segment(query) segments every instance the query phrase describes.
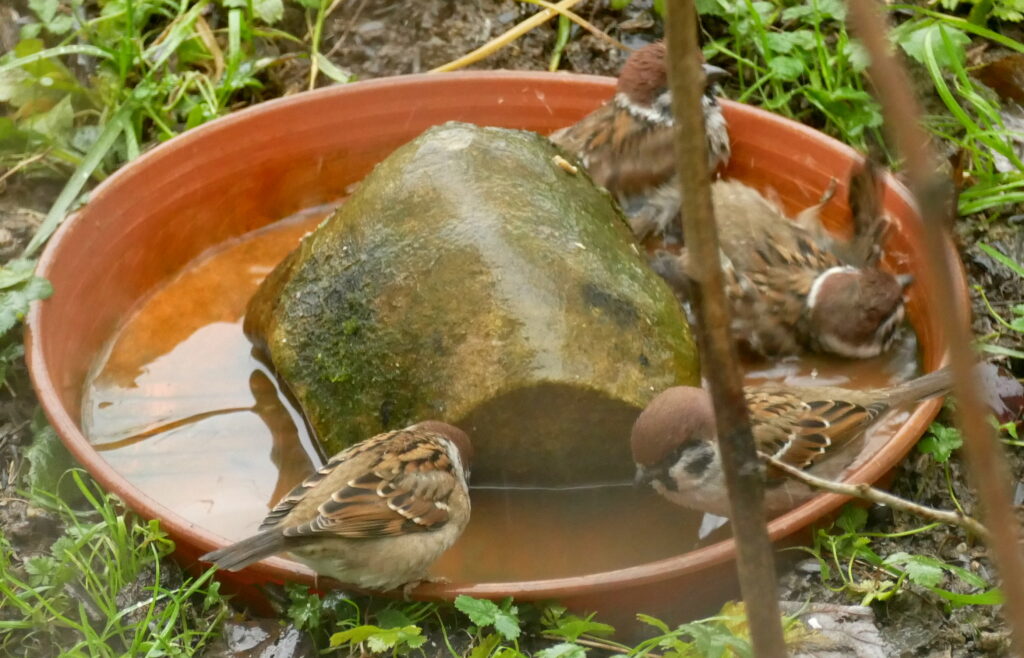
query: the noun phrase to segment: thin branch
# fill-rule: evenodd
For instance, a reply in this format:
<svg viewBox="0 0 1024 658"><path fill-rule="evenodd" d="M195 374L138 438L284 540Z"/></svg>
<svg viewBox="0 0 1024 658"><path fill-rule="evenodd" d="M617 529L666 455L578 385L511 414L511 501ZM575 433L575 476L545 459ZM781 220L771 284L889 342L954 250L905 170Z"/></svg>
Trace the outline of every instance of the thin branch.
<svg viewBox="0 0 1024 658"><path fill-rule="evenodd" d="M533 4L555 11L559 14L567 18L600 39L617 48L626 51L632 51L633 49L617 40L574 12L567 9L563 9L556 5L546 0L519 0L522 2Z"/></svg>
<svg viewBox="0 0 1024 658"><path fill-rule="evenodd" d="M988 412L978 393L981 389L973 372L974 358L966 307L953 301L940 314L955 381L954 393L957 400L957 419L964 436L964 450L972 482L980 499L994 562L999 570L1006 597L1005 611L1016 647L1024 647L1024 560L1019 543L1019 527L1012 505L1012 488L1006 459L993 428L987 422ZM871 57L870 75L885 116L887 132L903 157L908 178L925 220L924 241L928 254L923 260L924 280L934 299L957 300L952 273L958 265L950 262L948 244L944 231L950 210L935 185L936 160L920 122L922 115L907 73L891 52L886 21L876 0L849 0L849 21Z"/></svg>
<svg viewBox="0 0 1024 658"><path fill-rule="evenodd" d="M759 656L786 656L785 646L778 603L773 550L767 531L760 466L751 431L726 298L719 254L719 242L711 200L706 141L701 97L705 86L697 40L697 16L693 0L677 0L667 3L666 25L669 83L673 99L675 156L682 196L683 232L696 283L693 299L699 316L698 331L702 365L713 400L723 469L729 495L737 552L737 565L742 594L746 605L754 653Z"/></svg>
<svg viewBox="0 0 1024 658"><path fill-rule="evenodd" d="M631 647L616 642L597 639L589 639L580 637L573 640L574 644L605 650L619 655L628 653ZM544 632L540 635L545 639L556 641L566 641L565 637L551 633ZM662 655L654 652L649 652L645 654L645 658L662 658Z"/></svg>
<svg viewBox="0 0 1024 658"><path fill-rule="evenodd" d="M0 175L0 185L8 178L20 170L46 157L49 153L51 149L47 147L46 149L22 160Z"/></svg>
<svg viewBox="0 0 1024 658"><path fill-rule="evenodd" d="M473 51L453 61L432 69L430 73L448 72L460 69L475 63L487 57L542 24L558 15L557 10L571 8L584 0L563 0L555 5L555 9L544 9L522 21L512 28Z"/></svg>
<svg viewBox="0 0 1024 658"><path fill-rule="evenodd" d="M815 476L766 454L763 458L767 464L791 477L817 489L880 504L930 520L959 527L987 542L990 538L989 532L979 521L958 511L941 510L918 504L873 487L866 483L851 484L837 482Z"/></svg>

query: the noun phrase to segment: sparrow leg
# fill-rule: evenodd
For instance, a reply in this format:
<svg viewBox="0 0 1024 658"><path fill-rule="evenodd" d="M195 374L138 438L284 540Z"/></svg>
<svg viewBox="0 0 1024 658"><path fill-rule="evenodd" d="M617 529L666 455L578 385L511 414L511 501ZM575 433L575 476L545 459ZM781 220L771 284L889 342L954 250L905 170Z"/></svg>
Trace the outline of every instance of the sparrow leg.
<svg viewBox="0 0 1024 658"><path fill-rule="evenodd" d="M451 582L449 578L442 576L435 576L427 575L419 579L407 583L401 587L402 594L405 601L409 601L412 591L422 584L427 583L447 584Z"/></svg>
<svg viewBox="0 0 1024 658"><path fill-rule="evenodd" d="M406 583L400 587L404 601L410 601L412 592L422 584L427 583L447 584L451 582L451 580L442 576L423 576L425 577Z"/></svg>
<svg viewBox="0 0 1024 658"><path fill-rule="evenodd" d="M401 587L402 594L403 600L407 602L411 600L411 595L412 591L420 585L424 581L420 580L416 580L407 583Z"/></svg>

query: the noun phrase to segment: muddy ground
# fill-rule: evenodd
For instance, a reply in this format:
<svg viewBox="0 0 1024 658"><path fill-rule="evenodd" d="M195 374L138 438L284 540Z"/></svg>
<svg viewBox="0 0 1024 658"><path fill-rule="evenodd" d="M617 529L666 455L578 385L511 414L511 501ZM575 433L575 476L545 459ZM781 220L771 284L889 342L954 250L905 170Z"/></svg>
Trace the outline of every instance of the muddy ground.
<svg viewBox="0 0 1024 658"><path fill-rule="evenodd" d="M476 48L534 11L531 5L510 0L421 0L410 2L351 0L340 4L326 24L322 51L361 79L429 70ZM882 633L892 648L886 655L913 656L986 656L1006 654L1008 643L1006 630L993 607L973 606L950 611L940 598L920 588L912 587L887 601L873 605ZM36 406L23 366L19 364L0 395L0 481L6 501L0 508L0 531L26 555L40 550L39 539L54 536L53 520L10 501L25 469L23 451L32 436L28 427ZM1007 209L1004 219L982 223L970 218L960 219L955 229L971 284L981 286L995 306L1001 310L1022 302L1023 292L1011 272L974 246L979 239L994 245L1019 262L1024 262L1024 236L1016 209ZM60 189L54 181L13 176L0 192L0 258L7 259L19 251ZM941 528L900 540L876 540L875 550L883 555L899 551L933 556L995 579L983 547L956 529ZM915 452L898 468L892 485L896 492L941 508L951 506L944 474L931 458ZM660 25L642 5L623 14L595 8L599 3L588 3L582 11L588 20L629 45L636 46L660 37ZM553 24L538 29L476 66L480 68L546 69L555 36ZM585 32L573 36L562 59L563 70L614 75L625 55ZM782 574L780 599L858 603L858 597L826 588L810 560ZM308 61L295 57L268 74L268 95L292 93L305 88ZM870 513L869 529L878 532L894 532L921 525L918 519L877 508ZM951 462L952 483L957 496L969 513L976 507L958 455ZM975 332L984 336L997 328L975 293ZM283 27L302 37L306 30L303 12L290 3ZM1024 472L1020 448L1007 451L1011 469L1020 479ZM1008 364L1018 378L1024 375L1024 363ZM1022 349L1019 339L1005 338L1004 346Z"/></svg>

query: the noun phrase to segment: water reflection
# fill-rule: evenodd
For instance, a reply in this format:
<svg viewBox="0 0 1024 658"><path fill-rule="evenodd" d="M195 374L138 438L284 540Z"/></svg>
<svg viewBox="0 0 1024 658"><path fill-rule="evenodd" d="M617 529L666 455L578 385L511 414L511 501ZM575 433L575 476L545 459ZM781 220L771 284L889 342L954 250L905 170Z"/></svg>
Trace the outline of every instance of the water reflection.
<svg viewBox="0 0 1024 658"><path fill-rule="evenodd" d="M306 424L266 365L255 357L240 325L246 302L267 273L322 218L323 212L289 220L225 245L196 262L151 295L113 338L88 384L83 405L84 429L106 459L147 495L228 539L239 539L253 532L271 505L322 462ZM459 543L438 562L434 571L455 581L496 582L570 576L625 567L673 556L697 546L701 515L672 506L650 491L609 485L559 490L519 489L509 487L473 488L473 518ZM916 348L911 336L894 355L872 361L841 363L814 359L792 360L751 372L748 381L783 379L795 384L826 383L856 386L880 385L914 373ZM892 422L868 439L875 448L890 435ZM586 431L586 421L580 420L567 431ZM711 534L716 539L727 527Z"/></svg>

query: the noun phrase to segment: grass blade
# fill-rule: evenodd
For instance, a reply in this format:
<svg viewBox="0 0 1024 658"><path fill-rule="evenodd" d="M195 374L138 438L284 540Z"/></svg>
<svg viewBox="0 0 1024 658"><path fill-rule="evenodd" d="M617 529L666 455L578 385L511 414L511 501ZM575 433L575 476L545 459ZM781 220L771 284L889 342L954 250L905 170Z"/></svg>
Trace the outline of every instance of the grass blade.
<svg viewBox="0 0 1024 658"><path fill-rule="evenodd" d="M972 23L968 20L949 15L922 7L908 4L895 4L888 7L889 11L907 11L916 13L936 19L962 30L995 42L1017 52L1024 53L1024 45L1020 42L979 25Z"/></svg>
<svg viewBox="0 0 1024 658"><path fill-rule="evenodd" d="M979 248L992 258L1013 271L1020 277L1024 277L1024 267L996 249L982 242L977 243Z"/></svg>
<svg viewBox="0 0 1024 658"><path fill-rule="evenodd" d="M49 48L30 55L15 59L5 64L0 65L0 73L2 73L40 60L68 55L77 54L93 56L108 59L114 58L106 51L96 47L87 45L68 45Z"/></svg>
<svg viewBox="0 0 1024 658"><path fill-rule="evenodd" d="M24 257L31 258L64 220L69 209L81 192L89 178L102 161L119 136L132 109L130 105L123 105L110 119L97 139L67 182L34 236L23 252Z"/></svg>

